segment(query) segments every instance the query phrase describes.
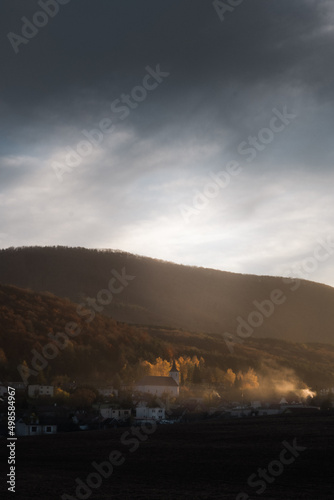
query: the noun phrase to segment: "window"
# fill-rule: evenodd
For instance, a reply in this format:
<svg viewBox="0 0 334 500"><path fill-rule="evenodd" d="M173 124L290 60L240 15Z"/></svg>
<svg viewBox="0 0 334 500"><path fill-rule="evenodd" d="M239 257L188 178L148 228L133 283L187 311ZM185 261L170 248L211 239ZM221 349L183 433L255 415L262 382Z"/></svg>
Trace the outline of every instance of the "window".
<svg viewBox="0 0 334 500"><path fill-rule="evenodd" d="M46 432L49 433L53 432L52 431L52 427L51 426L47 426L46 428Z"/></svg>
<svg viewBox="0 0 334 500"><path fill-rule="evenodd" d="M31 428L31 432L37 432L37 426L32 426Z"/></svg>
<svg viewBox="0 0 334 500"><path fill-rule="evenodd" d="M162 413L162 409L161 409L157 411L160 413Z"/></svg>

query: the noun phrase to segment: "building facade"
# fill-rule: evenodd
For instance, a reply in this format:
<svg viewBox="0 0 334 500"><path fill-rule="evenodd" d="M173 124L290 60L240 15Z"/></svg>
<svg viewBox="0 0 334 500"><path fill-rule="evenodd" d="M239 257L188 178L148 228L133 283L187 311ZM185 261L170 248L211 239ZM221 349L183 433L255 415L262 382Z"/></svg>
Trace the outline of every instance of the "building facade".
<svg viewBox="0 0 334 500"><path fill-rule="evenodd" d="M38 385L29 385L28 388L28 395L29 397L48 396L53 397L54 395L54 387L52 386Z"/></svg>
<svg viewBox="0 0 334 500"><path fill-rule="evenodd" d="M136 409L136 419L145 420L149 419L152 420L164 420L165 418L165 409L160 407L152 408L151 408L144 406L138 406Z"/></svg>
<svg viewBox="0 0 334 500"><path fill-rule="evenodd" d="M174 360L171 371L169 372L169 376L146 376L138 382L136 383L135 388L136 391L161 397L163 394L167 394L171 396L175 397L179 396L180 372L177 370Z"/></svg>

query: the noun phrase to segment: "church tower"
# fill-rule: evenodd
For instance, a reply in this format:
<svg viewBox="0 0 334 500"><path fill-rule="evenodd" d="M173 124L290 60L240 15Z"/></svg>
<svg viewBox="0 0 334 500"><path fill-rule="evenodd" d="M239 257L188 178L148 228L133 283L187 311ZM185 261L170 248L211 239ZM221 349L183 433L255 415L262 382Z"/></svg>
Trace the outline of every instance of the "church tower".
<svg viewBox="0 0 334 500"><path fill-rule="evenodd" d="M179 386L180 382L180 374L177 368L174 359L173 364L173 365L170 372L169 371L169 376L173 378Z"/></svg>

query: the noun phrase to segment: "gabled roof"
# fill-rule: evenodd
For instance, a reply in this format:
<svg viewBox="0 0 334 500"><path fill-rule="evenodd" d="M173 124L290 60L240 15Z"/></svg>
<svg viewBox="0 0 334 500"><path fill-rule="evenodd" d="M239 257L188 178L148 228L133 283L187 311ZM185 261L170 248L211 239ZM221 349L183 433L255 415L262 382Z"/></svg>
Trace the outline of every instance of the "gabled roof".
<svg viewBox="0 0 334 500"><path fill-rule="evenodd" d="M146 376L134 385L139 386L165 386L178 387L178 385L176 381L171 377L161 376Z"/></svg>

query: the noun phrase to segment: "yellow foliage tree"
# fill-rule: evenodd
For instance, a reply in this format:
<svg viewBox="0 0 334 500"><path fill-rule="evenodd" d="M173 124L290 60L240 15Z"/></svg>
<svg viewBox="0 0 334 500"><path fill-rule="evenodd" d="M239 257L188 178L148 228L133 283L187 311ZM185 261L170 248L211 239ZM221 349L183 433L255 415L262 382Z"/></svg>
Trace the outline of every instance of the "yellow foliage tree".
<svg viewBox="0 0 334 500"><path fill-rule="evenodd" d="M193 371L195 366L202 368L204 367L204 359L202 358L198 359L196 355L191 358L190 356L183 357L181 356L177 359L175 359L175 363L177 368L180 372L183 382L192 380ZM147 361L142 361L141 366L143 369L148 370L148 374L152 376L168 376L170 371L172 367L172 363L159 357L155 359L155 363L151 363Z"/></svg>
<svg viewBox="0 0 334 500"><path fill-rule="evenodd" d="M240 389L243 390L249 389L250 390L256 389L259 387L259 383L258 378L255 372L252 368L248 368L250 369L245 373L239 372L237 375L238 380L240 380Z"/></svg>
<svg viewBox="0 0 334 500"><path fill-rule="evenodd" d="M168 376L171 368L171 363L159 357L158 359L157 357L154 364L152 364L147 361L145 361L141 362L142 367L148 369L148 371L149 375L154 376Z"/></svg>
<svg viewBox="0 0 334 500"><path fill-rule="evenodd" d="M234 384L236 378L236 374L234 373L232 369L229 368L226 372L224 376L224 382L230 387L232 387Z"/></svg>
<svg viewBox="0 0 334 500"><path fill-rule="evenodd" d="M65 400L69 398L70 396L70 394L66 391L62 389L59 387L57 387L55 391L55 398L56 398L60 400Z"/></svg>

